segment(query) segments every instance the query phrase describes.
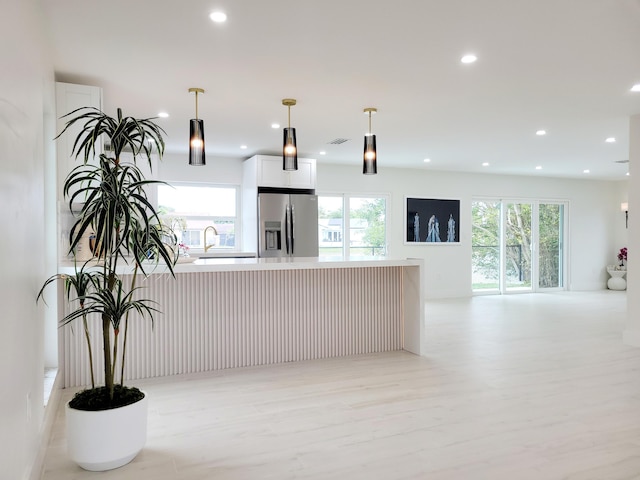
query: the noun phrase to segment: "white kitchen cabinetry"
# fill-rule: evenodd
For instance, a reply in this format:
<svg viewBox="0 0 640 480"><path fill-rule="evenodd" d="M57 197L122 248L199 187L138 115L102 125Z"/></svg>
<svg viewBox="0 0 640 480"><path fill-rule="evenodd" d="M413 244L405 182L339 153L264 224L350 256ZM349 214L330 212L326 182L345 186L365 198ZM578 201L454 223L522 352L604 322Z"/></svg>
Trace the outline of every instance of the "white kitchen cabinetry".
<svg viewBox="0 0 640 480"><path fill-rule="evenodd" d="M81 107L94 107L102 110L102 89L98 87L56 82L56 115L57 119L56 130L57 135L63 130L69 118L60 118ZM56 148L57 170L57 197L59 202L64 202L63 188L65 179L72 169L81 164L82 158L72 158L73 144L83 123L79 122L57 139ZM102 151L101 149L95 153L97 158Z"/></svg>
<svg viewBox="0 0 640 480"><path fill-rule="evenodd" d="M316 159L298 158L298 170L294 171L286 171L282 169L282 158L278 156L257 155L246 160L244 165L245 173L250 172L245 176L245 180L249 180L249 177L254 176L253 182L256 186L261 187L294 188L311 189L315 189L316 185Z"/></svg>

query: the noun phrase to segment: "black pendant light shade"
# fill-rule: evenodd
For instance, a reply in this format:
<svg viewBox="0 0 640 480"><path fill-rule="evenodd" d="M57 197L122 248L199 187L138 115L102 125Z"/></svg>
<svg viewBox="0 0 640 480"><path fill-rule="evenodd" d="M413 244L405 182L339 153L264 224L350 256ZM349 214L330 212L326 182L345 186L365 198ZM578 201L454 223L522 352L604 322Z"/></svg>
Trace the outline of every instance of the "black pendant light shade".
<svg viewBox="0 0 640 480"><path fill-rule="evenodd" d="M291 128L290 121L290 107L296 105L296 99L283 99L282 104L288 107L288 127L283 129L283 170L288 171L294 171L298 169L296 134L295 128Z"/></svg>
<svg viewBox="0 0 640 480"><path fill-rule="evenodd" d="M196 166L202 166L206 164L205 157L203 120L199 119L190 119L190 132L189 155L189 165Z"/></svg>
<svg viewBox="0 0 640 480"><path fill-rule="evenodd" d="M189 165L196 166L203 166L206 164L205 155L204 133L203 120L198 119L198 94L203 94L204 90L200 88L189 88L189 92L195 94L196 118L190 120L189 160Z"/></svg>
<svg viewBox="0 0 640 480"><path fill-rule="evenodd" d="M283 133L283 170L290 171L298 170L296 135L295 128L284 128Z"/></svg>
<svg viewBox="0 0 640 480"><path fill-rule="evenodd" d="M369 134L364 136L364 145L363 168L363 174L368 175L377 174L377 163L376 140L376 136L372 134Z"/></svg>
<svg viewBox="0 0 640 480"><path fill-rule="evenodd" d="M371 133L371 115L377 112L376 108L369 107L364 109L364 113L369 115L369 129L364 138L363 168L363 174L368 175L377 174L377 159L376 140L376 136Z"/></svg>

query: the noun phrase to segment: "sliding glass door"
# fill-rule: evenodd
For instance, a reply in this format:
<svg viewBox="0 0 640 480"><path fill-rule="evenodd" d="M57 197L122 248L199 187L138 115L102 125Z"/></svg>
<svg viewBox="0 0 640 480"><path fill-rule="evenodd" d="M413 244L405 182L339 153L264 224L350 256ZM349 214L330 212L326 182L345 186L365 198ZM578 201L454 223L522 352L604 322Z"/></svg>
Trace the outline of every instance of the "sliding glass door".
<svg viewBox="0 0 640 480"><path fill-rule="evenodd" d="M492 200L479 200L472 203L472 217L473 221L472 234L472 263L473 267L472 280L473 290L486 293L498 293L501 288L500 282L501 276L501 252L500 243L501 233L500 228L501 202Z"/></svg>
<svg viewBox="0 0 640 480"><path fill-rule="evenodd" d="M565 287L564 272L565 259L564 248L565 215L566 205L560 202L527 201L488 199L474 201L472 205L472 246L473 290L477 293L498 293L529 292L544 289Z"/></svg>
<svg viewBox="0 0 640 480"><path fill-rule="evenodd" d="M532 285L532 203L525 203L505 202L504 229L503 235L504 241L505 273L505 291L531 291Z"/></svg>
<svg viewBox="0 0 640 480"><path fill-rule="evenodd" d="M538 286L541 288L555 288L564 287L564 231L565 205L561 203L540 203L538 210L538 226L539 238L538 243L539 247L538 260Z"/></svg>

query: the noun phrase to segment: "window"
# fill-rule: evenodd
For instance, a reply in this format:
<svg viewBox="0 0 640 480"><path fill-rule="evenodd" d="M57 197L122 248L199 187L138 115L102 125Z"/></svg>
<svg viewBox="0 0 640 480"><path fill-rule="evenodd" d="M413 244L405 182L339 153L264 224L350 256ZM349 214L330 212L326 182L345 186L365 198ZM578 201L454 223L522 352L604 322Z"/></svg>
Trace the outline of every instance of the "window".
<svg viewBox="0 0 640 480"><path fill-rule="evenodd" d="M206 237L207 247L218 249L234 249L238 247L236 240L238 236L238 204L239 188L234 186L197 185L178 184L173 186L163 185L158 185L158 210L166 223L175 231L179 241L192 248L204 250Z"/></svg>
<svg viewBox="0 0 640 480"><path fill-rule="evenodd" d="M319 237L319 256L378 256L386 254L386 197L373 196L339 195L318 195Z"/></svg>

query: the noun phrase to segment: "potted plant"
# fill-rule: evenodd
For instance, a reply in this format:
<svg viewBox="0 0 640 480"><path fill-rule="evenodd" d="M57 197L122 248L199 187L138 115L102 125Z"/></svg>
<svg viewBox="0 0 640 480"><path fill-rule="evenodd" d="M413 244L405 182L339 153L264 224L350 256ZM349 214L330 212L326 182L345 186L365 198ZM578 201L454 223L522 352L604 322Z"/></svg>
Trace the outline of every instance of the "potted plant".
<svg viewBox="0 0 640 480"><path fill-rule="evenodd" d="M59 280L64 281L66 298L78 306L61 320L62 326L81 319L88 347L92 386L77 393L67 406L67 431L69 452L72 459L87 470L106 470L126 464L140 451L146 440L146 396L138 388L124 386L124 370L129 319L134 316L148 318L151 322L158 307L148 299L140 298L139 287L136 283L139 271L146 276L145 263L148 259L163 260L172 276L176 257L166 243L176 245L175 235L163 225L146 192L148 186L162 182L146 179L137 164L140 159L147 161L151 169L153 152L161 158L164 151L163 131L153 120L124 117L120 108L114 118L93 107L84 107L64 115L68 120L58 138L74 126L80 128L73 146L72 155L84 161L65 178L64 193L70 208L79 203L80 207L69 237L70 251L74 256L80 243L91 233L91 251L95 258L76 268L73 275L57 274L46 280L38 295L38 300L48 285ZM104 362L103 385L97 386L94 377L90 335L87 323L90 319L101 325L103 358ZM100 153L101 140L109 141L109 153ZM124 161L122 153L130 152L132 161ZM115 368L120 361L119 379Z"/></svg>

